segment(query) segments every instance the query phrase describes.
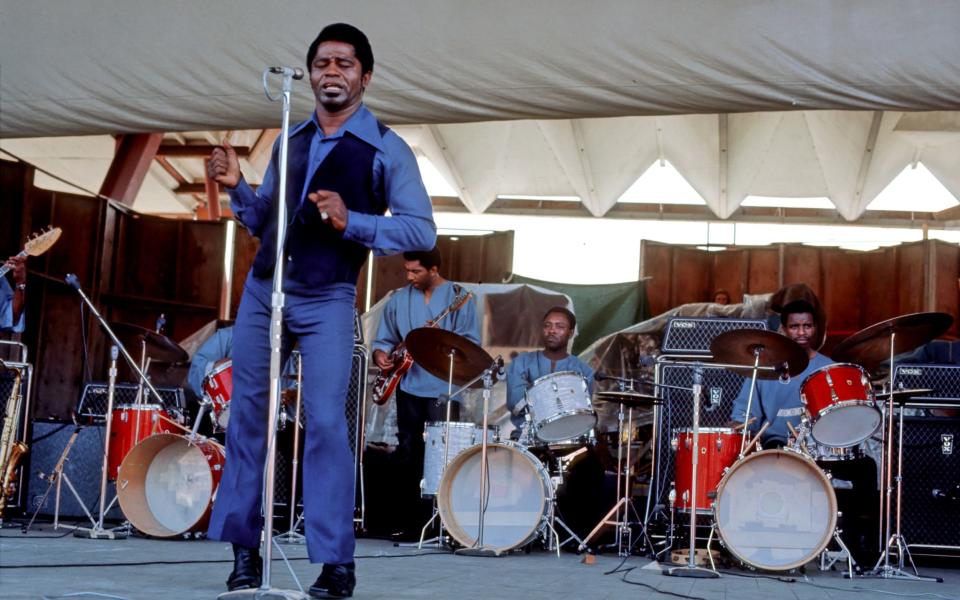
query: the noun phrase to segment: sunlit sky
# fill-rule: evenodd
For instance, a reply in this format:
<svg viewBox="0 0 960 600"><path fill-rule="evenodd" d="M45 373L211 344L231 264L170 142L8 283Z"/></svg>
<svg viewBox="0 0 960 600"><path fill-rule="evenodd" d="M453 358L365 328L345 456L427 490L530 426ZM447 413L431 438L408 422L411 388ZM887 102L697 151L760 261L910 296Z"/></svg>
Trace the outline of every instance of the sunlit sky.
<svg viewBox="0 0 960 600"><path fill-rule="evenodd" d="M434 214L441 233L468 235L492 231L515 230L513 272L529 277L550 281L587 284L635 281L639 276L640 240L702 246L764 245L778 243L799 243L866 251L903 242L920 241L923 236L922 229L867 227L852 225L835 226L752 223L670 221L580 217L547 217L492 214L441 213ZM915 211L934 212L958 205L957 201L921 163L907 167L869 206L868 210L901 210L908 205ZM645 198L656 198L664 204L705 204L702 198L668 162L653 164L621 197L620 202L643 202ZM783 198L747 197L743 205L821 208L834 208L828 198ZM454 190L426 159L421 159L421 170L431 195L454 195ZM960 230L929 230L929 238L960 244Z"/></svg>

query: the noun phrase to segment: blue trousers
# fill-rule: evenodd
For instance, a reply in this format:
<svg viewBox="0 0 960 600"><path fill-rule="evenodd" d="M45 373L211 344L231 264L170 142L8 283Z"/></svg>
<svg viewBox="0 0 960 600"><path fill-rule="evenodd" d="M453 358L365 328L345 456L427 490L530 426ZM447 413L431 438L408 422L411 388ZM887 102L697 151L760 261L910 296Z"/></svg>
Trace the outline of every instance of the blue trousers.
<svg viewBox="0 0 960 600"><path fill-rule="evenodd" d="M332 284L312 291L309 296L286 293L282 362L286 362L294 341L299 341L303 371L302 398L307 416L303 460L303 488L304 522L309 558L314 563L346 563L353 560L355 544L353 521L355 490L353 455L349 444L345 410L351 366L355 286L348 284ZM235 325L232 354L234 384L227 435L225 467L212 512L208 537L252 548L259 546L263 523L262 494L269 398L271 283L249 275L245 285Z"/></svg>

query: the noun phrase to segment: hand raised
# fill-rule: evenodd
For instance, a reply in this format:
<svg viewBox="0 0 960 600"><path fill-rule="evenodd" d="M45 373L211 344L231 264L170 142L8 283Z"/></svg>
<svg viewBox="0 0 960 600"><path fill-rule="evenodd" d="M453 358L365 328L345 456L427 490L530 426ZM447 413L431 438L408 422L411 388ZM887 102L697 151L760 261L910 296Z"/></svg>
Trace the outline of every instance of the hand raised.
<svg viewBox="0 0 960 600"><path fill-rule="evenodd" d="M218 183L228 188L233 188L237 186L241 177L240 167L236 152L228 142L224 140L223 145L214 149L207 164L207 175Z"/></svg>
<svg viewBox="0 0 960 600"><path fill-rule="evenodd" d="M346 229L348 216L347 210L341 197L337 192L325 190L318 190L307 195L308 199L315 204L322 220L338 231L342 232Z"/></svg>

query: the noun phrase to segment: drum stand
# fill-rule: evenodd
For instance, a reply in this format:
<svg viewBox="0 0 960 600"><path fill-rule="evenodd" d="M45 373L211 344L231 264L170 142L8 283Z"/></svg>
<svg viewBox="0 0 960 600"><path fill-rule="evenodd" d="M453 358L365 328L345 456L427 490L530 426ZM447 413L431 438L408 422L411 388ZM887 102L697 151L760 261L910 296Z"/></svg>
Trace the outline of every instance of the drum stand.
<svg viewBox="0 0 960 600"><path fill-rule="evenodd" d="M920 576L901 531L902 485L903 461L903 404L900 405L898 441L897 446L897 471L895 477L892 470L893 448L894 395L891 393L887 405L887 424L883 436L883 442L886 447L881 463L881 471L882 475L880 501L880 520L881 542L885 541L882 553L872 571L865 573L865 577L877 577L887 579L896 579L943 582L942 578ZM896 330L891 328L890 335L889 391L893 392L893 376L895 372L895 361L894 354ZM891 528L891 506L894 481L896 482L896 513L895 532ZM890 565L891 550L895 545L897 554L897 566ZM905 570L905 558L909 560L913 573Z"/></svg>
<svg viewBox="0 0 960 600"><path fill-rule="evenodd" d="M631 498L631 479L630 475L632 436L633 430L632 407L627 408L627 447L625 464L622 450L624 443L624 403L619 403L618 418L617 477L617 486L618 494L622 491L622 495L617 502L581 542L577 551L582 551L586 549L589 543L593 539L604 529L609 526L616 527L616 544L619 556L627 556L632 546L632 534L630 517L632 512L636 522L640 522L640 518ZM646 536L645 527L642 533ZM621 521L621 509L623 512Z"/></svg>
<svg viewBox="0 0 960 600"><path fill-rule="evenodd" d="M695 363L693 369L693 423L692 470L690 495L692 504L690 515L690 532L688 564L684 566L669 567L662 570L663 574L668 576L700 578L716 578L721 575L713 568L708 569L697 566L695 560L696 525L697 511L697 475L699 452L699 418L702 389L703 367L702 363Z"/></svg>

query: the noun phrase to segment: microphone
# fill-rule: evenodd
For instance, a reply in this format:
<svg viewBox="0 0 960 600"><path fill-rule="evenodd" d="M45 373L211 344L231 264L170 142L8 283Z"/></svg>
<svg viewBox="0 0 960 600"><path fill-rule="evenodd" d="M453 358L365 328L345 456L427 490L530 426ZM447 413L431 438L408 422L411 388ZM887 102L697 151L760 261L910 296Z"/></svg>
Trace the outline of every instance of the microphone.
<svg viewBox="0 0 960 600"><path fill-rule="evenodd" d="M78 291L81 291L81 287L77 276L71 273L67 275L65 279L66 283Z"/></svg>
<svg viewBox="0 0 960 600"><path fill-rule="evenodd" d="M163 333L163 329L166 323L165 314L161 313L156 322L156 333L161 334Z"/></svg>
<svg viewBox="0 0 960 600"><path fill-rule="evenodd" d="M280 74L286 76L291 76L295 80L302 80L304 76L304 71L299 68L295 68L276 66L268 67L269 72L275 74Z"/></svg>

